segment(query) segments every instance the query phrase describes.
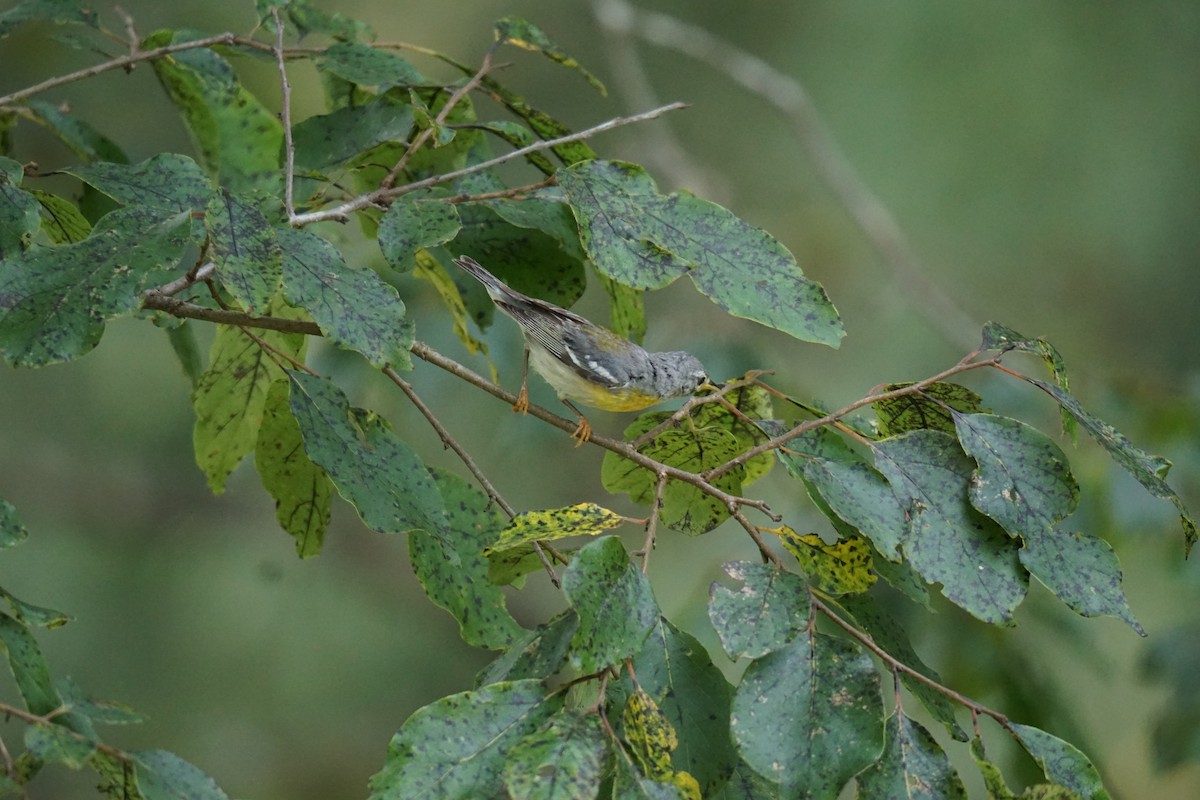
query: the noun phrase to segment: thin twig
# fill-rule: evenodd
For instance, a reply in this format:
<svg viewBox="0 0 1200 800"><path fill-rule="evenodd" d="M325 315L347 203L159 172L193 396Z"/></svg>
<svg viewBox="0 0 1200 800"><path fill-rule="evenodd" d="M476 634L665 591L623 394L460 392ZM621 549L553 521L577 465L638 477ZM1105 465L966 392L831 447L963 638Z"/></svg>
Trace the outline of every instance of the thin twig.
<svg viewBox="0 0 1200 800"><path fill-rule="evenodd" d="M136 55L141 39L136 30L133 17L125 9L118 5L114 7L114 11L121 19L125 30L127 43L130 55Z"/></svg>
<svg viewBox="0 0 1200 800"><path fill-rule="evenodd" d="M494 502L510 519L515 516L515 510L503 498L466 450L449 432L428 406L419 396L412 385L406 381L391 367L384 367L383 374L399 387L409 400L427 420L445 446L456 454L483 489L490 502ZM534 547L553 585L557 588L561 588L561 582L548 557L539 543L535 542Z"/></svg>
<svg viewBox="0 0 1200 800"><path fill-rule="evenodd" d="M643 574L648 573L650 555L655 546L656 532L663 505L663 500L668 477L664 474L660 473L657 478L649 516L646 523L646 535L641 553Z"/></svg>
<svg viewBox="0 0 1200 800"><path fill-rule="evenodd" d="M492 56L495 48L494 44L484 55L481 65L477 72L451 95L435 118L434 123L420 131L397 162L380 183L380 189L390 189L399 175L406 167L414 155L433 135L437 127L443 125L454 107L472 90L477 87L492 65Z"/></svg>
<svg viewBox="0 0 1200 800"><path fill-rule="evenodd" d="M515 510L503 498L466 450L449 432L428 406L419 396L412 385L406 381L391 367L384 367L383 374L399 387L409 400L426 419L442 441L444 446L453 451L460 459L482 487L490 502L494 502L510 519L515 515Z"/></svg>
<svg viewBox="0 0 1200 800"><path fill-rule="evenodd" d="M156 59L177 52L223 44L229 46L239 45L261 49L265 47L260 43L228 32L185 42L179 42L145 51L138 51L67 74L55 77L0 98L0 107L4 107L57 87L95 76L116 69L126 69L139 62Z"/></svg>
<svg viewBox="0 0 1200 800"><path fill-rule="evenodd" d="M344 221L353 212L385 202L407 193L454 181L462 177L489 169L517 158L564 144L588 138L597 134L623 126L653 119L667 112L686 108L687 104L676 102L632 116L615 118L588 129L552 139L539 141L497 157L457 170L440 174L403 186L375 190L356 197L337 206L296 216L291 223L297 227L328 220Z"/></svg>
<svg viewBox="0 0 1200 800"><path fill-rule="evenodd" d="M999 356L981 361L968 361L978 353L973 353L953 367L935 375L904 387L889 391L870 394L839 410L818 418L800 423L783 434L753 447L722 465L708 471L704 476L709 481L743 464L758 455L778 448L795 438L818 427L831 424L864 406L877 402L916 393L933 383L966 371L987 367L996 367L999 363Z"/></svg>
<svg viewBox="0 0 1200 800"><path fill-rule="evenodd" d="M971 710L973 714L982 714L990 717L998 722L1007 730L1011 731L1009 719L1003 714L987 707L944 685L902 662L875 643L870 635L860 630L837 614L835 610L817 597L811 597L812 607L840 627L886 663L893 671L902 672L917 681L942 694L951 700Z"/></svg>
<svg viewBox="0 0 1200 800"><path fill-rule="evenodd" d="M557 184L557 178L554 174L541 181L531 184L507 189L475 194L464 193L445 198L435 198L443 202L454 204L470 202L476 202L495 199L520 199L524 195L529 195L543 188Z"/></svg>
<svg viewBox="0 0 1200 800"><path fill-rule="evenodd" d="M280 77L281 97L281 122L283 129L285 152L284 210L289 223L295 215L294 196L294 182L295 150L292 132L291 117L291 89L285 65L283 45L285 28L281 20L277 6L272 6L271 12L276 28L276 34L274 51Z"/></svg>
<svg viewBox="0 0 1200 800"><path fill-rule="evenodd" d="M54 718L68 712L70 708L62 706L44 716L34 714L16 706L0 702L0 714L17 718L29 724L51 726ZM128 764L135 763L132 755L110 745L96 741L64 726L56 726L56 732L66 734L93 747L99 751Z"/></svg>
<svg viewBox="0 0 1200 800"><path fill-rule="evenodd" d="M759 532L759 528L752 523L740 510L734 509L732 513L733 518L738 522L757 546L765 562L769 562L778 567L783 567L781 558L766 543Z"/></svg>

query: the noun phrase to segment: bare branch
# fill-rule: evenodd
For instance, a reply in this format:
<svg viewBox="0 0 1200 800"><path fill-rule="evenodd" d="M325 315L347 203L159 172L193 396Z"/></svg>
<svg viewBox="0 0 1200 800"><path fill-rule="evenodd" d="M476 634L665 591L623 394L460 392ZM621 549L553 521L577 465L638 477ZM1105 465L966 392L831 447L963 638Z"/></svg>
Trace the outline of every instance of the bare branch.
<svg viewBox="0 0 1200 800"><path fill-rule="evenodd" d="M283 44L285 28L281 20L277 6L272 6L271 12L276 28L276 35L274 51L280 77L281 97L281 110L280 114L283 131L285 150L284 210L289 223L295 215L294 194L295 152L291 121L291 89L286 69Z"/></svg>

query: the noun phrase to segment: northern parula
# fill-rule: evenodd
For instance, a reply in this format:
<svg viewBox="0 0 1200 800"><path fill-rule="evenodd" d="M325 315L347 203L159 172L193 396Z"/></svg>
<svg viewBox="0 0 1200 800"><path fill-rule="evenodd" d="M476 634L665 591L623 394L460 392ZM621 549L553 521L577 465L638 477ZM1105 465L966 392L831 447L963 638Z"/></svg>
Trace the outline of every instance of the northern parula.
<svg viewBox="0 0 1200 800"><path fill-rule="evenodd" d="M591 425L571 401L608 411L631 411L645 408L665 400L691 394L708 381L703 365L687 352L648 352L637 344L578 315L545 301L516 292L468 256L455 259L455 263L482 283L495 305L520 325L525 339L525 361L520 392L513 410L524 412L529 407L526 380L529 363L554 388L560 399L579 416L579 425L573 435L578 445L588 441Z"/></svg>

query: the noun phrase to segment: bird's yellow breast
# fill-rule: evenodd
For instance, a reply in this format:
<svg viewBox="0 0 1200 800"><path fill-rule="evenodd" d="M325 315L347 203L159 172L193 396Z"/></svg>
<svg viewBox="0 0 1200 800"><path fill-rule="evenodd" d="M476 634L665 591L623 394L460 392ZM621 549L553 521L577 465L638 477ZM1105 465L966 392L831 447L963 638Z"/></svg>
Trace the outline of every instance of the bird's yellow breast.
<svg viewBox="0 0 1200 800"><path fill-rule="evenodd" d="M633 387L611 388L585 379L572 368L538 347L531 347L530 364L556 392L560 398L571 400L591 407L609 411L633 411L643 409L660 402L662 398Z"/></svg>

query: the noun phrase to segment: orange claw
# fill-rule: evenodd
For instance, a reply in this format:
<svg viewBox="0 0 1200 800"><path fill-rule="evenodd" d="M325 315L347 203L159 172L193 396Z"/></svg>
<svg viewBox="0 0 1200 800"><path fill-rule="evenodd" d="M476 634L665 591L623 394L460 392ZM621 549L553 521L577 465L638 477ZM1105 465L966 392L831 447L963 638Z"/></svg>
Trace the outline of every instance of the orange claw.
<svg viewBox="0 0 1200 800"><path fill-rule="evenodd" d="M591 427L589 422L581 414L578 425L572 435L576 442L576 447L582 446L590 439L591 433Z"/></svg>
<svg viewBox="0 0 1200 800"><path fill-rule="evenodd" d="M523 384L518 394L516 402L511 409L517 413L526 413L529 406L529 401L527 387Z"/></svg>

